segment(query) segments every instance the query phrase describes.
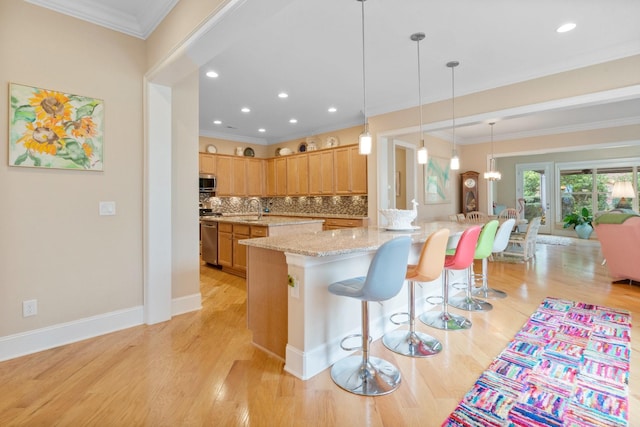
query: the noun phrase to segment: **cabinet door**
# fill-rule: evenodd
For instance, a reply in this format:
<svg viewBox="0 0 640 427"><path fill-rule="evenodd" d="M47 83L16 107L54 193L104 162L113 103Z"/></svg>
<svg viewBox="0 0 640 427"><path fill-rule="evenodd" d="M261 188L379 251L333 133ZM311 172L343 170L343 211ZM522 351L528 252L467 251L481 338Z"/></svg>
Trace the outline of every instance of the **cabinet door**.
<svg viewBox="0 0 640 427"><path fill-rule="evenodd" d="M276 181L277 178L276 173L276 166L275 159L268 159L266 162L266 196L276 196L276 188L277 190Z"/></svg>
<svg viewBox="0 0 640 427"><path fill-rule="evenodd" d="M199 172L207 174L216 174L216 159L215 155L211 154L203 153L199 153Z"/></svg>
<svg viewBox="0 0 640 427"><path fill-rule="evenodd" d="M358 151L358 145L350 147L351 159L351 190L353 194L367 194L367 155L360 155Z"/></svg>
<svg viewBox="0 0 640 427"><path fill-rule="evenodd" d="M334 189L333 184L334 165L333 156L333 150L323 150L325 151L314 152L309 154L308 158L309 182L308 180L309 190L309 194L318 195L322 195L333 194Z"/></svg>
<svg viewBox="0 0 640 427"><path fill-rule="evenodd" d="M264 185L264 161L260 159L246 159L246 170L247 176L246 180L247 190L247 196L263 196L265 192Z"/></svg>
<svg viewBox="0 0 640 427"><path fill-rule="evenodd" d="M226 233L219 231L218 234L218 264L222 266L229 267L233 267L233 242L232 233Z"/></svg>
<svg viewBox="0 0 640 427"><path fill-rule="evenodd" d="M276 180L276 195L281 196L287 196L287 167L286 158L275 158Z"/></svg>
<svg viewBox="0 0 640 427"><path fill-rule="evenodd" d="M350 152L348 147L334 149L334 161L335 183L336 194L351 194Z"/></svg>
<svg viewBox="0 0 640 427"><path fill-rule="evenodd" d="M216 195L219 196L232 196L233 185L232 178L233 174L232 159L231 157L219 156L217 159L217 178L218 176Z"/></svg>
<svg viewBox="0 0 640 427"><path fill-rule="evenodd" d="M287 195L293 196L304 195L308 194L308 155L298 155L291 157L287 157Z"/></svg>
<svg viewBox="0 0 640 427"><path fill-rule="evenodd" d="M239 240L246 238L248 238L243 236L239 237L234 236L233 241L233 268L240 270L246 270L247 264L247 246L239 244Z"/></svg>
<svg viewBox="0 0 640 427"><path fill-rule="evenodd" d="M247 160L244 158L232 158L232 185L231 192L233 196L245 196L248 194L247 187Z"/></svg>

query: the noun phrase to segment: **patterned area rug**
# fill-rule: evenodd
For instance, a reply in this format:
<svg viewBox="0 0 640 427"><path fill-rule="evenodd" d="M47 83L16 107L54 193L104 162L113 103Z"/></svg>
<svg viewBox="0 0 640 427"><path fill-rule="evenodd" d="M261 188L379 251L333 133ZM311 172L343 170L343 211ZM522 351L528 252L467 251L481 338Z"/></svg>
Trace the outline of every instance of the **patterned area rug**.
<svg viewBox="0 0 640 427"><path fill-rule="evenodd" d="M567 246L573 244L572 239L566 237L547 235L538 235L535 243L541 244L556 245L560 245Z"/></svg>
<svg viewBox="0 0 640 427"><path fill-rule="evenodd" d="M628 311L547 297L507 347L492 363L442 425L451 426L628 426L628 380L629 376L631 316Z"/></svg>

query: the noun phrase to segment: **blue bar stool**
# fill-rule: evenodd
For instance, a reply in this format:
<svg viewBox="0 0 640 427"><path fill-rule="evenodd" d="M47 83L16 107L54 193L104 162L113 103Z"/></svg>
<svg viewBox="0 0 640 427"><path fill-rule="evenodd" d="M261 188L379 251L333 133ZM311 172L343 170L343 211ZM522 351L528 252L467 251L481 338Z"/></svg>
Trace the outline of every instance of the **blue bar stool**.
<svg viewBox="0 0 640 427"><path fill-rule="evenodd" d="M390 321L395 324L402 324L393 320L397 316L404 315L408 316L409 330L399 329L385 334L383 338L383 344L392 351L406 356L417 357L427 357L439 353L442 349L442 344L435 338L429 335L415 330L415 282L429 282L438 278L441 274L443 269L449 233L449 229L441 229L430 235L424 244L417 265L408 265L405 278L408 282L408 313L397 313L391 316Z"/></svg>
<svg viewBox="0 0 640 427"><path fill-rule="evenodd" d="M331 369L331 377L336 384L345 390L358 395L373 396L388 394L396 389L400 384L401 376L397 367L383 359L369 356L369 343L370 345L368 302L387 300L397 295L403 285L411 243L411 238L407 236L401 236L388 241L379 247L371 262L366 277L357 277L333 283L328 288L329 292L335 295L351 297L361 300L362 338L362 356L352 355L334 363ZM341 343L341 347L348 352L359 348L348 348L343 345L344 341L355 336L351 335L344 338Z"/></svg>

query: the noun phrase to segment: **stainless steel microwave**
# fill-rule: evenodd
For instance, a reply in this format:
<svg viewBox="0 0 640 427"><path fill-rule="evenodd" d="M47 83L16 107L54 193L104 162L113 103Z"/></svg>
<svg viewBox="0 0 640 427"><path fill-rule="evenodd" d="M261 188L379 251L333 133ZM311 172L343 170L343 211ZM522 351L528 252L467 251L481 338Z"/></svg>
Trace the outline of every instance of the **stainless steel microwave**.
<svg viewBox="0 0 640 427"><path fill-rule="evenodd" d="M205 174L199 174L199 186L200 192L215 192L217 187L217 179L215 175Z"/></svg>

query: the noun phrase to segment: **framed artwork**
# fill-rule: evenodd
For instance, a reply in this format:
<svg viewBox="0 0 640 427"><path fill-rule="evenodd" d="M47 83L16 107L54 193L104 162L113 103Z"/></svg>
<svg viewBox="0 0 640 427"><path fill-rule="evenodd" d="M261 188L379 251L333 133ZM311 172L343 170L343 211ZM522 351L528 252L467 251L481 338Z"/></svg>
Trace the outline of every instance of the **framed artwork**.
<svg viewBox="0 0 640 427"><path fill-rule="evenodd" d="M103 171L104 113L104 102L98 99L12 83L9 85L9 166Z"/></svg>
<svg viewBox="0 0 640 427"><path fill-rule="evenodd" d="M424 179L425 203L428 204L449 203L451 190L450 161L447 159L431 156L429 156L428 161L425 167Z"/></svg>

